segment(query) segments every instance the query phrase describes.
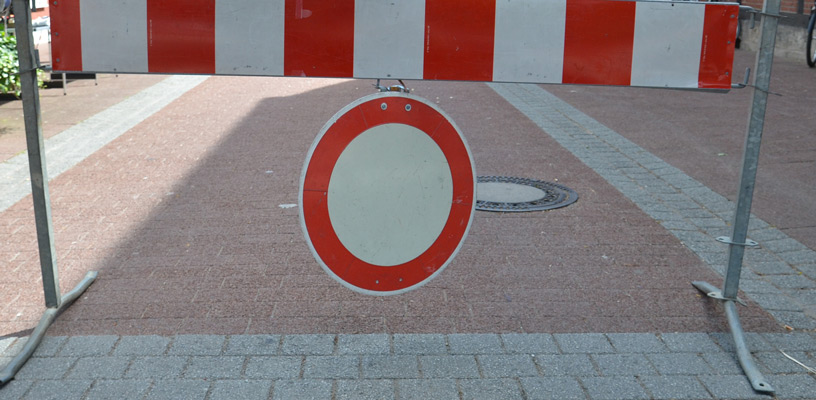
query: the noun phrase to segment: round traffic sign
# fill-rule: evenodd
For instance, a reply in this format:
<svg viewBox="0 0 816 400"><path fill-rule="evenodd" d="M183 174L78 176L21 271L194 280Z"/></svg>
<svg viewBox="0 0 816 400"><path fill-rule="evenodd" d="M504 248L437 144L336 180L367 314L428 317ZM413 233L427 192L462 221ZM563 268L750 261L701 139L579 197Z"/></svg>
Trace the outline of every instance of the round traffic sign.
<svg viewBox="0 0 816 400"><path fill-rule="evenodd" d="M397 294L420 287L442 271L460 249L470 227L474 215L476 178L471 154L464 138L451 119L433 104L423 99L402 93L387 92L370 95L349 104L329 120L317 136L307 155L300 181L299 206L301 226L312 254L328 274L345 286L360 293L379 295Z"/></svg>

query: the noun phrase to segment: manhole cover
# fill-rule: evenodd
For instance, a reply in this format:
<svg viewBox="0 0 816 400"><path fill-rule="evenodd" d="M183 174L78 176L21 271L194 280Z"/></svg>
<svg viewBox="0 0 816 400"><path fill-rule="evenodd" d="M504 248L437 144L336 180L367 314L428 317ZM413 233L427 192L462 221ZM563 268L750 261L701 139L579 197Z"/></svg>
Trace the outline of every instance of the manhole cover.
<svg viewBox="0 0 816 400"><path fill-rule="evenodd" d="M549 182L515 177L489 176L478 176L477 181L477 200L476 209L483 211L512 212L539 211L564 207L573 203L578 199L577 193L571 189L561 185Z"/></svg>

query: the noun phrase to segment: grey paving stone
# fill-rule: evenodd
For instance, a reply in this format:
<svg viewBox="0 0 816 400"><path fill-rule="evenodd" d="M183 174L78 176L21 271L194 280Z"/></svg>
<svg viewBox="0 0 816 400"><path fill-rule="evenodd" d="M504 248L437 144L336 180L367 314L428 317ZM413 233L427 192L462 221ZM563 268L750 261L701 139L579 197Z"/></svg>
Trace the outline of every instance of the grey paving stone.
<svg viewBox="0 0 816 400"><path fill-rule="evenodd" d="M191 357L190 361L184 372L184 378L190 378L219 379L237 379L241 377L245 357L241 356L203 356L201 357Z"/></svg>
<svg viewBox="0 0 816 400"><path fill-rule="evenodd" d="M181 380L169 379L167 380L155 380L153 385L145 399L146 400L191 399L204 399L209 389L211 382L203 379L189 379Z"/></svg>
<svg viewBox="0 0 816 400"><path fill-rule="evenodd" d="M161 355L166 352L170 342L170 338L156 335L147 335L143 336L122 336L120 340L113 351L113 355L118 356L150 356Z"/></svg>
<svg viewBox="0 0 816 400"><path fill-rule="evenodd" d="M97 380L87 395L86 400L110 400L133 399L141 399L149 389L151 385L151 380L138 380L132 379L130 380Z"/></svg>
<svg viewBox="0 0 816 400"><path fill-rule="evenodd" d="M742 374L743 372L735 353L728 352L726 353L719 352L717 353L705 353L700 356L711 366L715 374L730 375Z"/></svg>
<svg viewBox="0 0 816 400"><path fill-rule="evenodd" d="M780 351L776 351L772 352L759 352L753 353L755 360L765 367L767 372L774 374L805 373L807 371L796 363L786 357ZM812 363L810 357L804 352L784 352L798 361L810 366Z"/></svg>
<svg viewBox="0 0 816 400"><path fill-rule="evenodd" d="M556 354L559 350L551 334L529 334L507 333L500 336L504 344L505 348L508 353L541 354Z"/></svg>
<svg viewBox="0 0 816 400"><path fill-rule="evenodd" d="M816 252L809 249L797 251L787 252L778 254L778 256L787 262L794 265L812 263L816 260Z"/></svg>
<svg viewBox="0 0 816 400"><path fill-rule="evenodd" d="M787 375L775 375L770 379L770 383L776 391L776 395L780 398L791 399L813 399L816 395L816 377L810 374L791 374Z"/></svg>
<svg viewBox="0 0 816 400"><path fill-rule="evenodd" d="M281 340L281 335L234 335L227 338L227 346L225 350L225 354L232 355L274 355L278 354Z"/></svg>
<svg viewBox="0 0 816 400"><path fill-rule="evenodd" d="M602 375L607 376L630 376L653 375L657 375L657 371L651 365L649 361L641 354L600 354L590 356L595 360Z"/></svg>
<svg viewBox="0 0 816 400"><path fill-rule="evenodd" d="M651 394L651 398L656 399L708 399L712 397L696 377L690 376L640 376L640 381Z"/></svg>
<svg viewBox="0 0 816 400"><path fill-rule="evenodd" d="M364 355L362 359L362 374L363 378L371 378L375 379L382 378L402 379L417 378L419 377L417 356L408 355Z"/></svg>
<svg viewBox="0 0 816 400"><path fill-rule="evenodd" d="M360 377L360 356L346 355L348 356L307 356L305 360L303 377L307 379L321 378L334 379L355 379Z"/></svg>
<svg viewBox="0 0 816 400"><path fill-rule="evenodd" d="M767 261L763 262L756 262L748 264L749 268L758 274L765 275L773 275L790 274L796 272L790 266L790 265L782 261Z"/></svg>
<svg viewBox="0 0 816 400"><path fill-rule="evenodd" d="M170 356L151 356L149 357L138 357L133 359L129 367L125 373L125 378L142 378L165 379L172 379L180 377L188 361L188 357Z"/></svg>
<svg viewBox="0 0 816 400"><path fill-rule="evenodd" d="M802 311L802 306L792 301L792 299L785 295L764 293L754 293L750 298L765 310L797 311Z"/></svg>
<svg viewBox="0 0 816 400"><path fill-rule="evenodd" d="M459 381L463 400L519 400L523 399L519 385L515 379L464 379Z"/></svg>
<svg viewBox="0 0 816 400"><path fill-rule="evenodd" d="M541 369L545 376L562 376L566 375L573 376L597 376L599 375L588 355L584 354L568 354L566 355L536 355L534 359L536 363Z"/></svg>
<svg viewBox="0 0 816 400"><path fill-rule="evenodd" d="M93 380L69 380L63 381L49 380L35 382L30 389L25 395L24 399L41 400L73 400L81 398L90 388Z"/></svg>
<svg viewBox="0 0 816 400"><path fill-rule="evenodd" d="M695 375L712 374L713 370L699 355L688 353L670 353L668 354L647 354L646 356L662 375Z"/></svg>
<svg viewBox="0 0 816 400"><path fill-rule="evenodd" d="M498 334L449 334L447 337L451 354L500 354L504 352L500 338Z"/></svg>
<svg viewBox="0 0 816 400"><path fill-rule="evenodd" d="M265 400L270 397L273 381L269 380L217 380L214 384L208 400L226 400L237 399L246 400L261 399Z"/></svg>
<svg viewBox="0 0 816 400"><path fill-rule="evenodd" d="M616 350L621 353L660 353L669 351L667 347L656 335L649 333L614 333L606 335Z"/></svg>
<svg viewBox="0 0 816 400"><path fill-rule="evenodd" d="M18 338L14 337L3 337L1 338L0 339L0 356L5 356L5 352L14 342L18 340Z"/></svg>
<svg viewBox="0 0 816 400"><path fill-rule="evenodd" d="M762 334L751 332L744 332L744 338L746 345L750 351L771 351L775 349L771 343L767 341ZM717 332L710 334L711 339L721 347L726 352L731 353L735 352L734 342L732 334L729 332Z"/></svg>
<svg viewBox="0 0 816 400"><path fill-rule="evenodd" d="M389 380L339 380L337 383L335 400L387 400L396 398L394 381Z"/></svg>
<svg viewBox="0 0 816 400"><path fill-rule="evenodd" d="M776 286L783 289L811 289L816 288L816 282L806 276L796 275L774 275L767 278Z"/></svg>
<svg viewBox="0 0 816 400"><path fill-rule="evenodd" d="M590 399L597 400L612 400L635 399L649 399L650 397L645 391L642 386L635 377L627 376L619 376L615 377L585 377L579 378L586 389Z"/></svg>
<svg viewBox="0 0 816 400"><path fill-rule="evenodd" d="M390 335L386 334L365 334L345 335L338 335L337 347L339 354L390 354Z"/></svg>
<svg viewBox="0 0 816 400"><path fill-rule="evenodd" d="M419 356L420 369L424 378L476 378L480 377L479 368L474 355L435 355L431 356Z"/></svg>
<svg viewBox="0 0 816 400"><path fill-rule="evenodd" d="M743 375L703 375L697 377L715 398L734 399L768 399L767 395L755 392L747 378Z"/></svg>
<svg viewBox="0 0 816 400"><path fill-rule="evenodd" d="M173 340L167 354L174 355L211 356L220 355L227 337L220 335L178 335Z"/></svg>
<svg viewBox="0 0 816 400"><path fill-rule="evenodd" d="M106 355L110 353L119 338L118 336L106 335L108 336L78 336L70 337L58 352L59 357L74 357L95 356Z"/></svg>
<svg viewBox="0 0 816 400"><path fill-rule="evenodd" d="M476 357L481 366L481 370L486 378L494 378L532 376L538 376L538 371L531 356L520 354L515 354L511 355L480 355Z"/></svg>
<svg viewBox="0 0 816 400"><path fill-rule="evenodd" d="M563 353L615 353L614 349L605 335L592 333L583 333L579 334L553 334L555 340Z"/></svg>
<svg viewBox="0 0 816 400"><path fill-rule="evenodd" d="M581 386L575 378L571 377L527 377L520 379L523 391L527 400L562 399L562 400L579 399L585 399L586 395Z"/></svg>
<svg viewBox="0 0 816 400"><path fill-rule="evenodd" d="M34 381L12 380L4 385L0 391L0 395L2 399L7 400L17 400L23 398L23 396L30 388L34 383Z"/></svg>
<svg viewBox="0 0 816 400"><path fill-rule="evenodd" d="M68 379L98 379L96 378L112 379L121 378L128 367L130 363L130 358L126 357L109 357L94 357L80 358L76 363L67 376Z"/></svg>
<svg viewBox="0 0 816 400"><path fill-rule="evenodd" d="M767 310L779 323L790 326L798 330L816 330L816 321L814 318L810 317L803 312Z"/></svg>
<svg viewBox="0 0 816 400"><path fill-rule="evenodd" d="M70 368L75 364L78 359L73 357L57 357L53 358L30 358L15 375L15 379L20 380L27 380L60 379L66 375Z"/></svg>
<svg viewBox="0 0 816 400"><path fill-rule="evenodd" d="M723 351L711 338L708 334L702 333L663 333L661 336L662 341L668 347L670 351L677 352L707 353L712 352Z"/></svg>
<svg viewBox="0 0 816 400"><path fill-rule="evenodd" d="M393 334L393 346L395 354L420 354L424 355L439 354L448 354L445 335L437 334Z"/></svg>
<svg viewBox="0 0 816 400"><path fill-rule="evenodd" d="M763 338L769 342L774 348L788 352L789 351L816 351L816 335L802 332L791 332L793 333L777 334L762 334Z"/></svg>
<svg viewBox="0 0 816 400"><path fill-rule="evenodd" d="M52 357L56 355L64 344L66 343L68 338L63 336L52 337L50 336L45 336L37 347L32 357Z"/></svg>
<svg viewBox="0 0 816 400"><path fill-rule="evenodd" d="M782 290L776 287L768 281L764 280L765 278L755 280L747 279L740 279L740 290L744 291L750 297L755 294L760 293L781 294Z"/></svg>
<svg viewBox="0 0 816 400"><path fill-rule="evenodd" d="M275 382L272 400L300 400L309 399L320 400L325 399L327 400L332 398L332 382L324 380L281 380Z"/></svg>
<svg viewBox="0 0 816 400"><path fill-rule="evenodd" d="M799 270L805 275L811 278L812 279L816 279L816 263L805 263L803 264L797 264L796 267Z"/></svg>
<svg viewBox="0 0 816 400"><path fill-rule="evenodd" d="M266 379L295 379L300 377L303 357L297 356L257 356L250 357L247 363L245 375L249 378Z"/></svg>
<svg viewBox="0 0 816 400"><path fill-rule="evenodd" d="M459 391L455 380L451 379L409 379L405 380L396 380L397 390L399 400L459 400Z"/></svg>
<svg viewBox="0 0 816 400"><path fill-rule="evenodd" d="M334 352L335 336L328 334L304 334L302 335L285 335L283 338L281 353L288 355L329 355Z"/></svg>

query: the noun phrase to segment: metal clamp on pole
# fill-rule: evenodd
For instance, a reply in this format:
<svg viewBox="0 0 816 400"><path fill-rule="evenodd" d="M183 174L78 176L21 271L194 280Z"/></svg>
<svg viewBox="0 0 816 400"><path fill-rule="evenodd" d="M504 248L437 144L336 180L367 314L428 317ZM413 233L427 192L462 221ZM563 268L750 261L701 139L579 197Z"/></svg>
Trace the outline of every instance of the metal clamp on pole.
<svg viewBox="0 0 816 400"><path fill-rule="evenodd" d="M722 243L733 245L749 247L758 247L759 243L755 241L746 238L744 242L735 242L729 237L725 236L721 236L716 238L716 240Z"/></svg>
<svg viewBox="0 0 816 400"><path fill-rule="evenodd" d="M381 92L397 92L410 93L411 89L407 88L407 87L402 80L397 80L399 83L399 85L386 86L382 86L380 83L381 79L377 79L376 83L374 85L375 88Z"/></svg>

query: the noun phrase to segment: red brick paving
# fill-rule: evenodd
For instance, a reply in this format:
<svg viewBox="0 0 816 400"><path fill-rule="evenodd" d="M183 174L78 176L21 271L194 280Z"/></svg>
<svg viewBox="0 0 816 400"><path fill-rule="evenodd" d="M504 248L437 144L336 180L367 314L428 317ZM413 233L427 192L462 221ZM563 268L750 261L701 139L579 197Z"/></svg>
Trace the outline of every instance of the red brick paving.
<svg viewBox="0 0 816 400"><path fill-rule="evenodd" d="M547 212L516 214L478 213L463 249L445 271L424 287L400 296L373 297L357 294L332 281L311 257L300 230L296 209L280 209L279 204L296 203L299 174L309 145L326 120L347 103L372 92L371 81L212 77L52 182L52 200L62 287L70 290L89 269L99 270L99 279L49 330L50 335L211 333L216 334L264 333L547 332L633 332L726 331L723 312L691 287L691 280L721 281L698 258L595 173L587 168L483 84L415 82L416 94L435 101L456 121L470 143L479 175L507 175L557 181L578 191L581 200L569 207ZM0 311L0 335L18 334L34 326L42 311L32 216L27 198L0 215L0 237L7 238L1 250L3 299L10 299ZM755 306L739 310L747 331L779 331L772 318Z"/></svg>

